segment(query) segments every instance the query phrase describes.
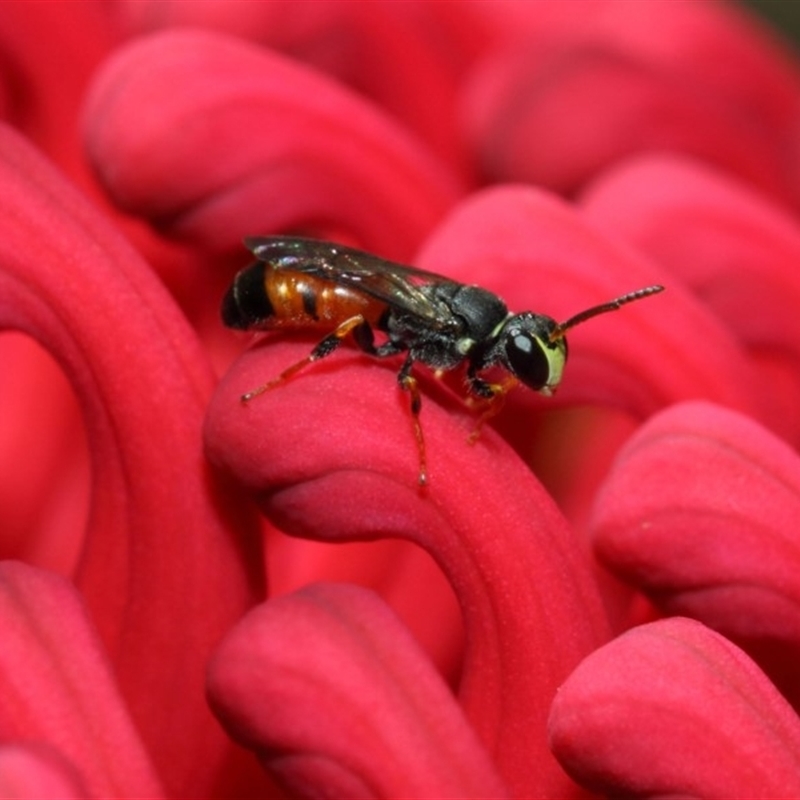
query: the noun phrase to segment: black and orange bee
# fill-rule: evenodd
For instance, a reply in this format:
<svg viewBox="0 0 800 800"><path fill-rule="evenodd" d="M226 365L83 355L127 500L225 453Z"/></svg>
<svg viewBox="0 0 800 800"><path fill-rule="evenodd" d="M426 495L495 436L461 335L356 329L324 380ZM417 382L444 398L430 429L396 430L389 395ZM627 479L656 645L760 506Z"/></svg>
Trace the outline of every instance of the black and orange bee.
<svg viewBox="0 0 800 800"><path fill-rule="evenodd" d="M318 328L329 331L303 360L290 366L278 376L242 396L243 403L285 382L307 365L331 354L349 334L361 351L378 358L406 354L397 376L400 387L410 394L412 419L419 452L419 484L427 482L426 450L420 420L421 394L412 370L417 361L440 373L466 363L466 386L470 395L488 401L483 419L494 411L508 390L517 383L544 394L551 394L561 381L567 355L566 331L586 320L663 290L663 286L648 286L586 310L560 323L545 315L528 312L513 314L498 296L478 286L465 285L430 272L394 263L344 245L298 237L251 237L244 241L257 260L237 274L224 298L221 311L226 327L249 330L296 329ZM486 380L481 373L496 366L510 374L499 384ZM374 331L381 331L387 339L375 345Z"/></svg>

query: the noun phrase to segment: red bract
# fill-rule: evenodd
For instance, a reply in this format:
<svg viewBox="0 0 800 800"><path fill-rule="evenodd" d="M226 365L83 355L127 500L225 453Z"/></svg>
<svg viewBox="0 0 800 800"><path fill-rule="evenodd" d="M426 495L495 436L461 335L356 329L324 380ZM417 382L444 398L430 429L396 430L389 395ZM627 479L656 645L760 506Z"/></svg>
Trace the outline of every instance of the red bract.
<svg viewBox="0 0 800 800"><path fill-rule="evenodd" d="M605 795L633 797L723 797L792 798L800 794L800 723L790 707L748 657L728 641L694 621L678 618L641 626L595 652L579 667L558 693L550 719L551 744L562 762L582 783Z"/></svg>

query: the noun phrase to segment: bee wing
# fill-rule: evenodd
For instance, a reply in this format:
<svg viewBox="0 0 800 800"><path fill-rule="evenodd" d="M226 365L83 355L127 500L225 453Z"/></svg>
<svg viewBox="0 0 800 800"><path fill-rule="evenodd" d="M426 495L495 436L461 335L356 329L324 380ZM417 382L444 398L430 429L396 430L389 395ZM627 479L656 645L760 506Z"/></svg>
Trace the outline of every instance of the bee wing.
<svg viewBox="0 0 800 800"><path fill-rule="evenodd" d="M299 237L249 237L244 242L256 258L269 264L274 268L302 272L326 281L358 290L384 302L392 308L423 320L427 325L436 329L448 329L459 324L447 305L422 288L431 285L453 284L454 282L440 275L386 260L360 250L332 243Z"/></svg>

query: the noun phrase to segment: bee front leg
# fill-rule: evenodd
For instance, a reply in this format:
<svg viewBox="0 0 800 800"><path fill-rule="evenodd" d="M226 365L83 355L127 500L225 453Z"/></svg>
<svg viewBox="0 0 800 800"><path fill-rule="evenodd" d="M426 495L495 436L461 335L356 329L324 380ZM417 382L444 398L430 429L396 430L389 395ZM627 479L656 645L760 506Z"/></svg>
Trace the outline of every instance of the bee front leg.
<svg viewBox="0 0 800 800"><path fill-rule="evenodd" d="M321 340L312 350L307 357L287 368L275 378L246 393L241 396L241 400L244 404L257 396L284 383L310 364L327 356L336 350L346 336L353 331L357 331L362 327L370 328L363 316L359 314L344 321L330 334Z"/></svg>
<svg viewBox="0 0 800 800"><path fill-rule="evenodd" d="M484 424L501 410L504 404L506 395L519 381L512 376L499 383L491 383L481 378L473 371L467 371L467 384L470 393L481 400L482 409L474 428L468 437L468 444L474 444L480 436Z"/></svg>

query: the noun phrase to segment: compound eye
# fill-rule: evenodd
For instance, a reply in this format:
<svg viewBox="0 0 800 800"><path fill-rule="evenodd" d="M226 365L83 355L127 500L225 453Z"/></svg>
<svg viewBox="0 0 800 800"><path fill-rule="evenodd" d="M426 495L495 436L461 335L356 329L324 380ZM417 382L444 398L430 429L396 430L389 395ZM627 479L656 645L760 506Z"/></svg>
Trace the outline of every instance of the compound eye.
<svg viewBox="0 0 800 800"><path fill-rule="evenodd" d="M560 383L566 356L566 346L563 338L551 343L523 330L509 333L505 343L506 360L511 371L520 381L533 390L549 393Z"/></svg>

